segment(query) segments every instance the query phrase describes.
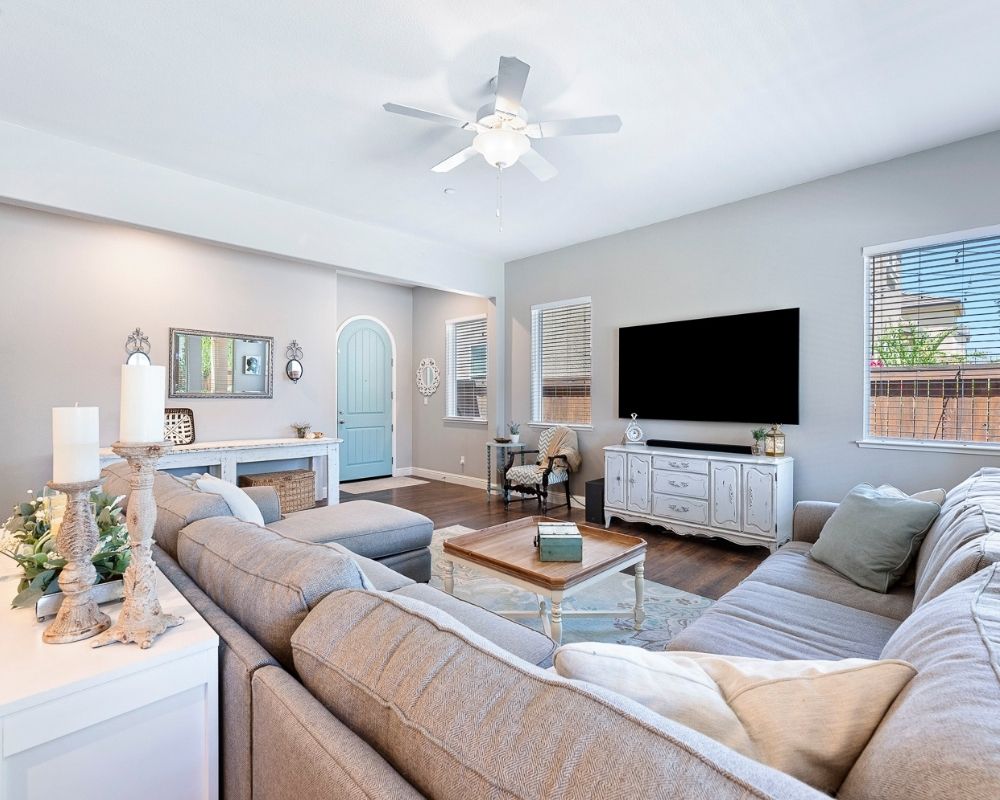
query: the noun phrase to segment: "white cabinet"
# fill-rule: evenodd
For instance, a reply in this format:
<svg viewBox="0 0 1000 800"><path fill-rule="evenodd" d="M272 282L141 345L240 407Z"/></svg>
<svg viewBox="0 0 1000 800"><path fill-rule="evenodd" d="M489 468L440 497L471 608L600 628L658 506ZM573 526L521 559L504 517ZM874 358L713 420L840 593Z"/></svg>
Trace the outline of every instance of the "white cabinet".
<svg viewBox="0 0 1000 800"><path fill-rule="evenodd" d="M624 509L625 505L626 470L626 454L614 452L605 453L605 506L609 508Z"/></svg>
<svg viewBox="0 0 1000 800"><path fill-rule="evenodd" d="M743 477L743 498L744 526L746 530L766 534L770 533L774 526L774 501L776 472L773 468L754 465L744 466Z"/></svg>
<svg viewBox="0 0 1000 800"><path fill-rule="evenodd" d="M740 473L741 465L725 462L711 464L712 518L713 527L735 530L740 530Z"/></svg>
<svg viewBox="0 0 1000 800"><path fill-rule="evenodd" d="M617 445L605 448L605 523L609 525L612 518L656 524L680 534L716 536L741 544L766 546L773 551L791 536L793 459L785 457L776 458L696 451L674 450L631 445Z"/></svg>
<svg viewBox="0 0 1000 800"><path fill-rule="evenodd" d="M626 496L627 500L626 509L635 512L650 512L650 457L631 454L627 462L628 483Z"/></svg>
<svg viewBox="0 0 1000 800"><path fill-rule="evenodd" d="M0 576L0 750L0 800L71 797L75 800L138 798L145 800L216 800L219 795L218 748L218 710L219 642L217 634L167 579L157 570L157 588L163 611L185 617L184 625L170 629L147 650L119 643L92 650L90 640L54 645L42 644L42 632L49 622L36 623L34 609L8 609L9 601L16 591L18 576L8 570ZM120 606L106 606L102 607L114 620Z"/></svg>

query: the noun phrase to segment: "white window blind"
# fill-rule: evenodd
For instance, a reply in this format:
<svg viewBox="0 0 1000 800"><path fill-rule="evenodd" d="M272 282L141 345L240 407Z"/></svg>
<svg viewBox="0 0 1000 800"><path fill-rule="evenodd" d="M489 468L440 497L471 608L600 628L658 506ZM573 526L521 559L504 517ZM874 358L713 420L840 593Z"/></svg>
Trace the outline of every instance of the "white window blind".
<svg viewBox="0 0 1000 800"><path fill-rule="evenodd" d="M450 321L446 323L447 352L446 356L447 378L446 400L447 416L486 421L488 396L487 389L488 358L487 327L485 315L472 318Z"/></svg>
<svg viewBox="0 0 1000 800"><path fill-rule="evenodd" d="M531 312L531 401L532 422L590 425L591 421L591 305L590 297L568 301L534 306Z"/></svg>
<svg viewBox="0 0 1000 800"><path fill-rule="evenodd" d="M879 439L981 443L1000 442L1000 235L991 237L907 247L867 256L869 303L867 322L869 347L866 360L868 379L868 439Z"/></svg>

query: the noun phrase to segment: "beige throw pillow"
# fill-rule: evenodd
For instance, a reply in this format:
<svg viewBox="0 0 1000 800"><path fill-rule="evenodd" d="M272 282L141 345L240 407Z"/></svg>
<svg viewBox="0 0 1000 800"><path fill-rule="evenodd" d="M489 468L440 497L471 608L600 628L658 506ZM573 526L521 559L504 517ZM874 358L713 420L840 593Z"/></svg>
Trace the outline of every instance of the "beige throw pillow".
<svg viewBox="0 0 1000 800"><path fill-rule="evenodd" d="M917 672L908 662L849 659L834 661L775 661L687 652L652 652L631 646L595 643L567 644L556 651L553 664L560 675L605 687L725 744L743 754L789 774L827 793L835 792L895 698Z"/></svg>

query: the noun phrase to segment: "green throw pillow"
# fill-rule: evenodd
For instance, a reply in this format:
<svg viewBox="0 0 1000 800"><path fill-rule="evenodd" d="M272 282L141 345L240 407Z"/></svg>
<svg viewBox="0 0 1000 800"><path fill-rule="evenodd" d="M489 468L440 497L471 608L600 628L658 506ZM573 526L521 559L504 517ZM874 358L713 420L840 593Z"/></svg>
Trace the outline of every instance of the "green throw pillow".
<svg viewBox="0 0 1000 800"><path fill-rule="evenodd" d="M884 593L899 581L918 552L921 542L940 511L939 503L914 498L889 485L876 488L866 484L860 484L850 491L826 523L811 551L811 556L865 588Z"/></svg>

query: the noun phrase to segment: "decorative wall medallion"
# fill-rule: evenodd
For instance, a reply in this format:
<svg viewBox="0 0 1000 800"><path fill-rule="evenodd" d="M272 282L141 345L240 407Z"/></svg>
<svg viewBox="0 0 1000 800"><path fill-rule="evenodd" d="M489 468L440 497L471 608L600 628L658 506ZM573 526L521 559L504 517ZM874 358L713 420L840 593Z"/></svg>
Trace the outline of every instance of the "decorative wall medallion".
<svg viewBox="0 0 1000 800"><path fill-rule="evenodd" d="M425 396L431 396L438 390L440 383L440 370L433 358L428 357L421 360L416 371L416 383L418 391Z"/></svg>

